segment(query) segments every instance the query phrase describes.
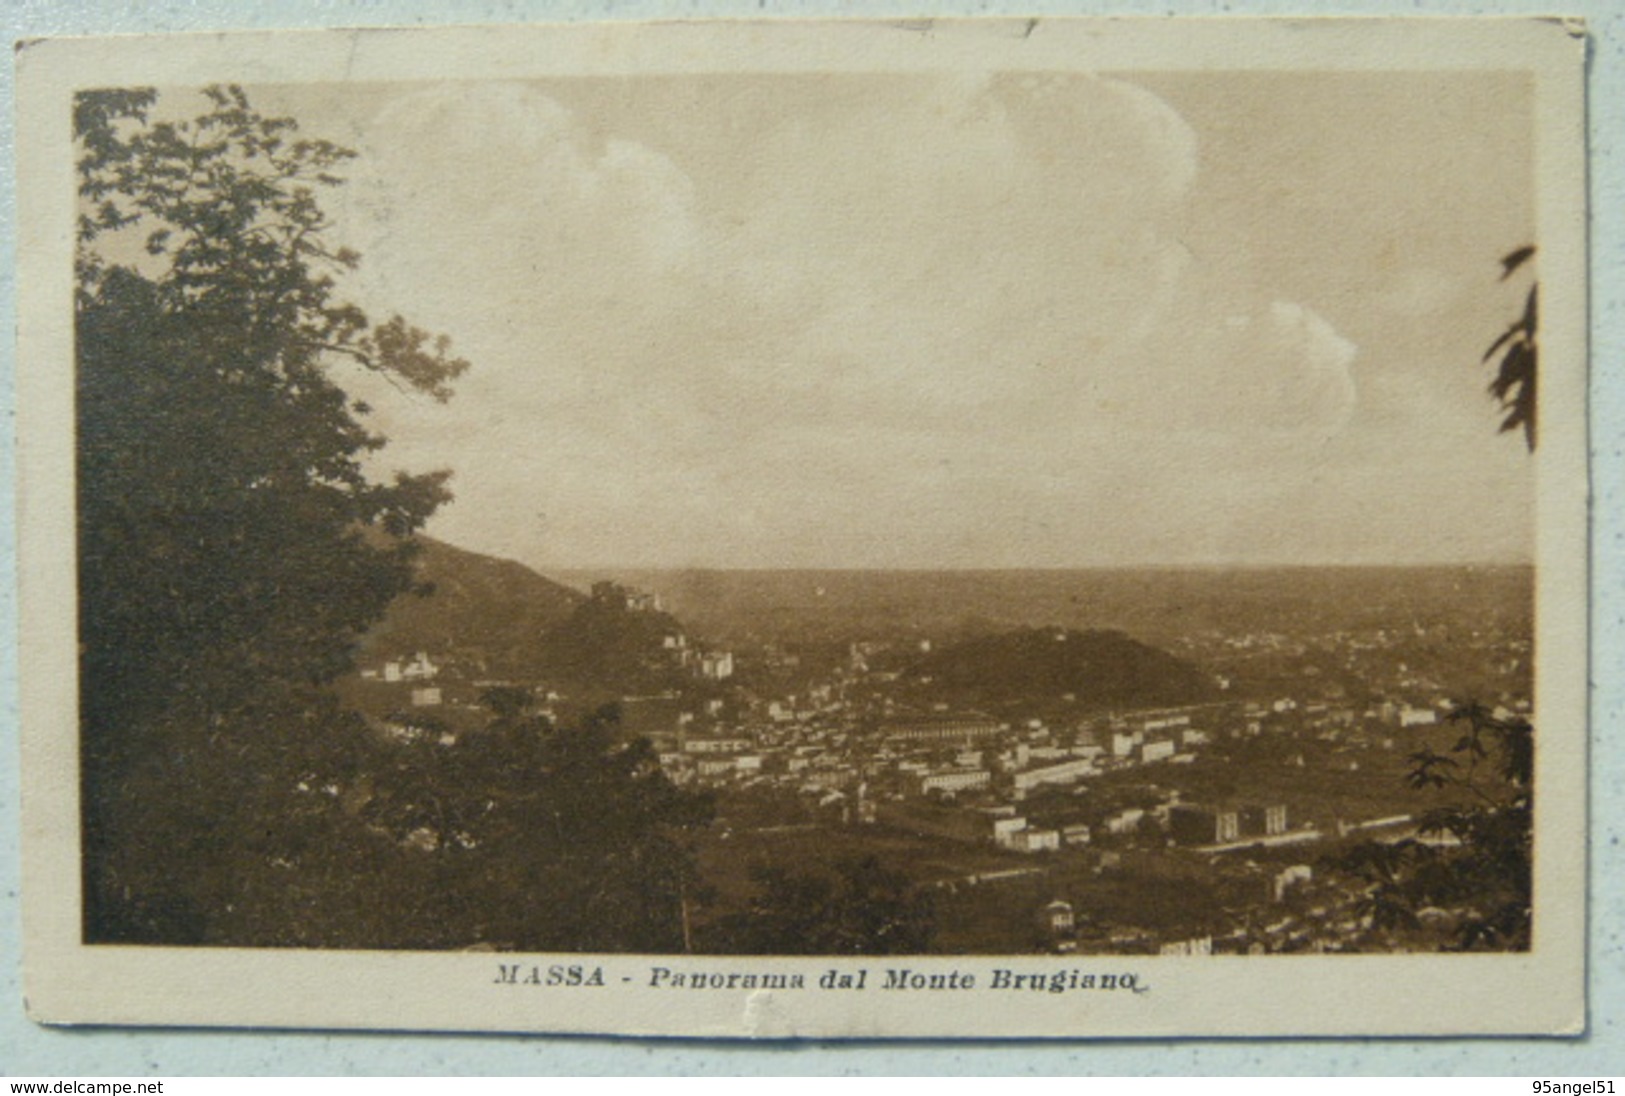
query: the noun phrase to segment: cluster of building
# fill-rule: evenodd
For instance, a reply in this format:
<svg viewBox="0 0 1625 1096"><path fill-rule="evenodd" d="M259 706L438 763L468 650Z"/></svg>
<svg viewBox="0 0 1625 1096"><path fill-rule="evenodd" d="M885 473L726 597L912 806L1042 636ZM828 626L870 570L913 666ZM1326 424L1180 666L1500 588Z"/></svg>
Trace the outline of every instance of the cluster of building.
<svg viewBox="0 0 1625 1096"><path fill-rule="evenodd" d="M361 668L360 673L361 679L381 681L390 683L430 681L437 677L441 667L431 660L427 652L419 651L407 657L388 659L378 664Z"/></svg>
<svg viewBox="0 0 1625 1096"><path fill-rule="evenodd" d="M687 635L675 626L661 636L658 658L703 679L718 682L731 678L735 673L734 654L729 650L705 649L691 644ZM598 581L590 586L590 597L595 604L619 612L634 614L663 614L663 604L658 594L647 592L610 581Z"/></svg>
<svg viewBox="0 0 1625 1096"><path fill-rule="evenodd" d="M407 657L388 659L360 670L360 677L365 681L404 686L410 705L414 707L433 707L444 703L443 688L433 683L441 672L441 667L433 661L425 651L418 651Z"/></svg>
<svg viewBox="0 0 1625 1096"><path fill-rule="evenodd" d="M802 685L795 695L745 697L716 720L697 715L653 737L667 772L677 783L782 795L822 810L833 822L869 822L1019 853L1174 847L1213 852L1299 844L1377 824L1357 814L1344 818L1278 797L1181 793L1181 770L1213 751L1228 758L1252 739L1278 764L1333 773L1357 773L1378 751L1393 757L1414 747L1415 736L1444 721L1453 704L1436 678L1398 658L1380 661L1383 637L1343 634L1309 643L1264 636L1227 647L1235 658L1282 658L1289 667L1315 650L1329 650L1361 665L1368 689L1352 693L1345 680L1306 669L1269 699L1240 699L1170 709L1069 714L1051 704L993 714L920 701L919 690L906 691L895 673L875 671L884 645L854 643L848 664L827 681ZM1511 682L1517 682L1519 651L1498 651ZM1505 714L1528 712L1527 700L1504 694ZM1113 791L1131 780L1142 793L1128 801Z"/></svg>
<svg viewBox="0 0 1625 1096"><path fill-rule="evenodd" d="M1054 697L985 711L959 706L893 670L900 652L880 642L856 642L832 672L814 669L794 650L770 645L743 653L701 647L673 627L657 637L654 655L686 670L690 682L655 695L622 697L623 728L653 742L666 775L676 784L790 804L817 824L885 827L962 844L974 878L1023 877L1050 864L1090 863L1095 871L1116 871L1126 858L1182 855L1246 877L1255 897L1244 918L1200 932L1162 936L1132 927L1091 925L1087 914L1059 898L1040 914L1047 947L1191 955L1230 952L1344 949L1370 926L1360 911L1364 895L1333 879L1321 879L1286 846L1358 835L1415 834L1410 815L1329 817L1303 801L1258 790L1240 795L1190 778L1208 758L1267 757L1286 788L1294 766L1324 774L1355 773L1381 753L1389 764L1447 718L1453 704L1443 672L1404 645L1419 642L1409 633L1346 633L1301 639L1275 635L1194 637L1181 653L1213 669L1223 701L1172 708L1100 713ZM406 691L414 709L443 705L441 666L421 650L365 669L361 677ZM1507 715L1527 714L1527 643L1482 636L1472 658L1497 669L1504 686L1488 696ZM661 613L660 598L611 583L598 583L591 597L628 613ZM929 649L916 637L905 655Z"/></svg>
<svg viewBox="0 0 1625 1096"><path fill-rule="evenodd" d="M1289 819L1287 804L1278 800L1234 802L1225 797L1180 795L1178 767L1193 764L1211 749L1254 738L1293 744L1289 760L1302 767L1312 745L1316 765L1357 772L1371 750L1403 749L1410 736L1439 722L1450 707L1442 692L1397 663L1388 687L1357 705L1337 683L1307 677L1302 688L1267 700L1235 700L1177 708L1114 713L1002 712L999 716L922 701L918 693L904 693L895 672L870 669L884 645L853 643L847 662L826 680L800 679L796 692L772 696L754 675L751 689L728 683L737 669L732 651L700 649L676 629L663 637L661 649L714 687L622 699L627 732L650 738L670 779L681 785L752 791L800 803L835 821L883 824L1026 854L1139 841L1213 850L1319 838L1314 819ZM440 668L426 651L363 669L362 677L408 689L413 708L441 705ZM592 596L629 613L660 612L659 597L600 582ZM1133 803L1091 789L1133 773L1146 773L1146 793ZM1283 643L1264 638L1229 649L1278 655ZM774 649L773 671L795 666L794 656ZM1369 662L1372 650L1356 637L1342 643ZM1363 823L1335 820L1338 834Z"/></svg>
<svg viewBox="0 0 1625 1096"><path fill-rule="evenodd" d="M659 594L643 591L608 580L593 583L590 588L590 595L594 602L613 605L620 610L628 612L663 612L663 604Z"/></svg>
<svg viewBox="0 0 1625 1096"><path fill-rule="evenodd" d="M1239 705L1207 706L1081 718L1059 725L1045 719L1003 720L975 711L913 711L883 702L848 703L834 687L819 687L803 696L750 704L732 721L699 718L697 713L678 712L671 727L650 733L667 774L678 784L743 789L796 797L844 822L876 822L906 830L1025 853L1040 853L1146 836L1193 846L1216 846L1249 838L1272 839L1288 835L1286 805L1279 803L1202 804L1182 801L1178 790L1164 790L1141 804L1123 804L1089 791L1097 777L1192 763L1216 735L1201 725L1227 721L1236 735L1250 733ZM724 707L713 700L710 715Z"/></svg>

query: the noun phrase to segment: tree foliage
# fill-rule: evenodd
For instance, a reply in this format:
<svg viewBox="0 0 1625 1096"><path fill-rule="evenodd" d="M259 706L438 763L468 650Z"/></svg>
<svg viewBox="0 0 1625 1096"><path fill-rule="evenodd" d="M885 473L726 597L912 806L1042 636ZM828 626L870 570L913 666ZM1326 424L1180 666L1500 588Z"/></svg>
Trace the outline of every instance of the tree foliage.
<svg viewBox="0 0 1625 1096"><path fill-rule="evenodd" d="M241 941L262 945L427 949L481 946L505 950L682 951L684 895L698 887L684 833L710 822L711 801L672 787L645 740L623 741L613 710L601 711L574 728L558 728L507 692L494 700L487 726L448 743L430 736L407 745L353 735L354 755L325 769L326 786L312 773L291 800L327 841L290 844L256 865L257 920L241 929Z"/></svg>
<svg viewBox="0 0 1625 1096"><path fill-rule="evenodd" d="M1334 866L1364 884L1363 915L1374 932L1392 939L1425 934L1424 914L1442 915L1451 925L1448 946L1454 950L1528 950L1533 914L1532 882L1534 730L1529 722L1470 701L1457 707L1448 718L1463 730L1447 754L1426 747L1411 754L1407 782L1417 791L1452 794L1455 801L1422 812L1415 837L1389 844L1370 842L1356 845L1336 859ZM1521 429L1530 452L1537 445L1538 283L1528 288L1522 313L1489 346L1482 361L1499 360L1488 391L1503 407L1502 433ZM1534 258L1536 247L1525 244L1502 258L1502 280L1509 278Z"/></svg>
<svg viewBox="0 0 1625 1096"><path fill-rule="evenodd" d="M205 113L190 121L158 120L156 93L142 89L82 92L75 105L80 207L75 265L82 742L88 931L93 938L195 937L204 910L229 889L227 820L243 817L294 742L332 714L312 690L348 667L356 642L392 599L413 586L411 534L449 497L444 471L375 482L363 462L385 444L334 377L338 362L351 362L439 400L468 364L398 316L377 325L339 295L337 279L359 256L333 245L318 196L352 153L328 142L303 138L292 119L262 117L239 88L209 88Z"/></svg>
<svg viewBox="0 0 1625 1096"><path fill-rule="evenodd" d="M448 496L445 472L370 480L362 461L385 444L332 375L336 360L351 361L441 400L467 364L398 316L376 326L337 293L336 275L355 266L359 256L332 245L317 195L351 153L324 141L299 138L293 120L261 117L238 88L210 88L208 112L190 122L151 121L155 95L146 91L89 92L79 96L75 117L81 154L77 305L80 542L89 714L143 717L182 704L211 713L271 685L319 683L346 668L356 638L411 581L409 537Z"/></svg>
<svg viewBox="0 0 1625 1096"><path fill-rule="evenodd" d="M1482 357L1484 362L1496 361L1496 372L1488 387L1490 393L1500 404L1505 414L1501 426L1503 433L1522 429L1527 447L1533 452L1537 442L1538 320L1539 283L1529 286L1522 312L1493 342ZM1504 256L1502 279L1506 280L1533 258L1536 248L1527 244Z"/></svg>
<svg viewBox="0 0 1625 1096"><path fill-rule="evenodd" d="M681 832L709 820L709 802L672 787L647 742L624 742L611 711L556 729L523 686L487 690L488 725L466 735L419 713L402 713L403 742L341 705L325 686L349 667L359 640L393 600L415 588L413 534L448 497L446 472L373 479L367 463L385 444L342 384L343 368L372 370L404 391L443 401L468 363L398 315L374 324L339 288L360 257L336 245L319 200L353 153L300 135L294 120L259 115L239 88L208 88L204 113L188 122L161 119L151 90L85 92L76 102L80 204L76 274L83 827L86 939L98 942L296 946L674 950L683 944L682 897L695 883Z"/></svg>
<svg viewBox="0 0 1625 1096"><path fill-rule="evenodd" d="M1426 749L1413 752L1407 779L1414 789L1456 793L1456 802L1427 809L1419 816L1416 836L1389 844L1364 842L1342 855L1338 867L1366 883L1362 912L1377 933L1402 938L1422 930L1425 911L1443 915L1450 921L1449 950L1528 950L1532 917L1532 835L1533 729L1525 719L1499 715L1480 704L1470 703L1456 708L1449 717L1462 731L1448 754Z"/></svg>
<svg viewBox="0 0 1625 1096"><path fill-rule="evenodd" d="M793 871L778 865L755 865L750 873L756 890L743 912L720 919L707 936L707 949L726 953L796 955L885 955L927 953L936 931L936 911L930 895L913 886L905 876L882 865L875 856L841 858L830 870Z"/></svg>

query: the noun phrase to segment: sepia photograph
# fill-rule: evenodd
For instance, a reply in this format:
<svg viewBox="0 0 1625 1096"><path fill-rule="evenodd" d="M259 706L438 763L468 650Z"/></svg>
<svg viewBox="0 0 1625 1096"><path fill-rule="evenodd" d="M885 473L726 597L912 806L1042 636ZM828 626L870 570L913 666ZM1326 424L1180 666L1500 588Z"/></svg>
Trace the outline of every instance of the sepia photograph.
<svg viewBox="0 0 1625 1096"><path fill-rule="evenodd" d="M578 26L39 41L19 53L25 977L40 1021L754 1036L1571 1033L1584 1027L1586 648L1583 32L1556 20L1072 20Z"/></svg>

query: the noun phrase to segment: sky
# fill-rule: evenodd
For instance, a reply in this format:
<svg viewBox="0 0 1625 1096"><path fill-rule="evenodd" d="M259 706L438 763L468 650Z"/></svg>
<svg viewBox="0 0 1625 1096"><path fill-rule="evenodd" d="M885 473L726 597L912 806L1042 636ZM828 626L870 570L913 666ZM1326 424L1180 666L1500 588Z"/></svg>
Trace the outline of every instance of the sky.
<svg viewBox="0 0 1625 1096"><path fill-rule="evenodd" d="M381 319L394 311L447 336L473 364L447 405L345 377L376 408L371 424L390 439L377 470L451 468L456 501L433 519L430 535L542 568L669 567L944 568L1508 562L1532 557L1532 465L1518 438L1499 434L1481 353L1520 308L1527 282L1499 283L1499 256L1534 239L1530 89L1522 75L1493 73L1003 73L690 76L249 88L256 105L357 150L346 187L325 197L337 237L364 255L348 293Z"/></svg>

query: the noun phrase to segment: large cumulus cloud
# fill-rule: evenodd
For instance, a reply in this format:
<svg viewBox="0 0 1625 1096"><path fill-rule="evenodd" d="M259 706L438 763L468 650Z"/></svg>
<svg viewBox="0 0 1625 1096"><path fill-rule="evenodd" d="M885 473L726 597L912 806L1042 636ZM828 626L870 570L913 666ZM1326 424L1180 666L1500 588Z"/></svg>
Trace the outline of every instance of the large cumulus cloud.
<svg viewBox="0 0 1625 1096"><path fill-rule="evenodd" d="M1124 524L1126 483L1143 498L1181 500L1192 475L1262 446L1322 443L1345 427L1357 404L1354 346L1320 315L1272 287L1219 286L1183 244L1181 224L1201 167L1197 136L1166 103L1128 83L1070 74L852 77L836 88L759 77L729 90L726 135L698 144L614 131L581 88L515 84L445 84L396 96L362 125L363 153L339 219L367 257L365 292L453 335L477 365L448 409L377 394L381 427L396 440L390 459L457 469L459 502L440 525L445 535L534 559L726 564L1007 564L1087 560L1103 520Z"/></svg>

